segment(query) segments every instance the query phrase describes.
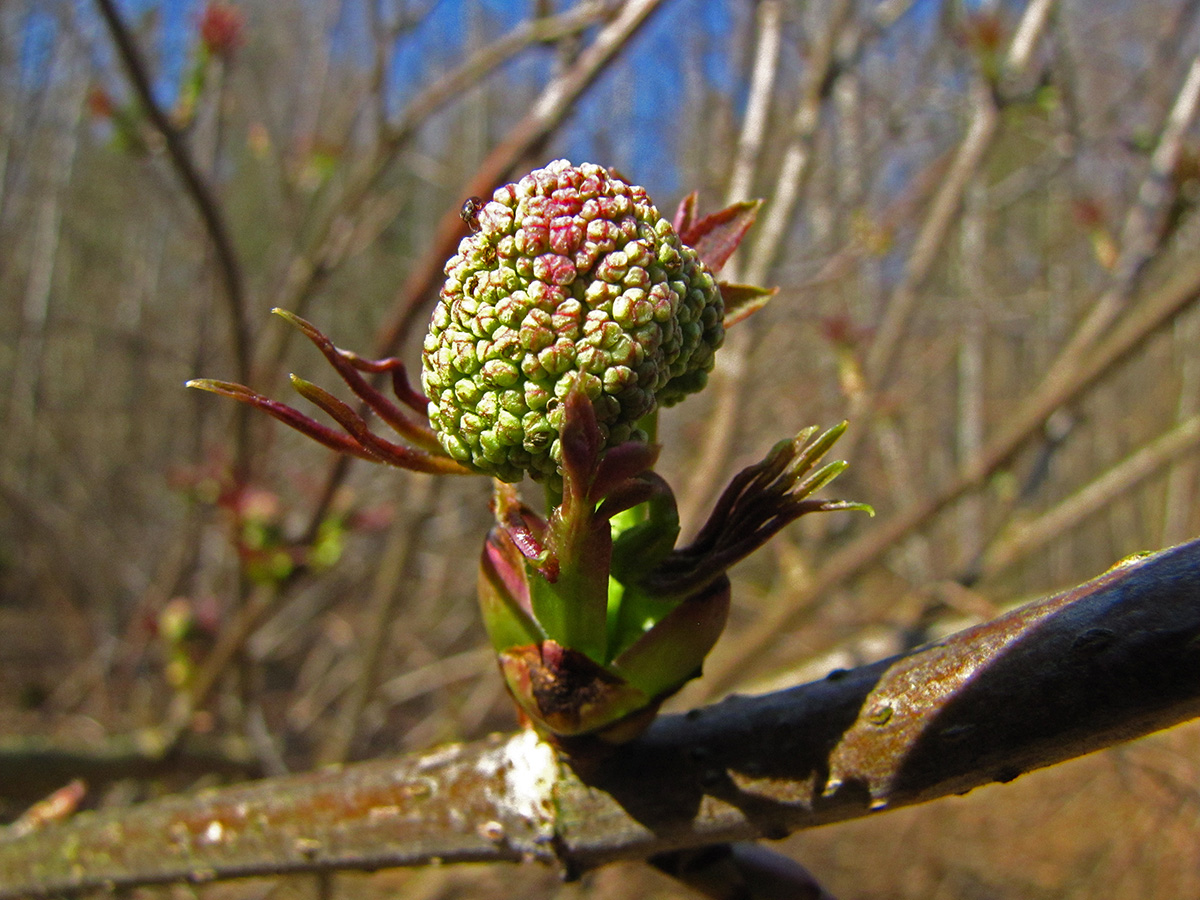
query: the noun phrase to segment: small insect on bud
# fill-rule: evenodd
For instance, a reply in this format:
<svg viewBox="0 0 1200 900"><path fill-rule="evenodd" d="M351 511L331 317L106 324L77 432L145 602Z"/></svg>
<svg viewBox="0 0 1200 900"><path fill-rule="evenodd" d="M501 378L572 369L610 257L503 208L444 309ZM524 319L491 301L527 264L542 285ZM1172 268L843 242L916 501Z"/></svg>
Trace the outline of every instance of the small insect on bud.
<svg viewBox="0 0 1200 900"><path fill-rule="evenodd" d="M485 203L480 197L473 196L466 199L460 210L460 215L462 219L467 225L471 233L478 233L480 229L478 218L479 213L482 209Z"/></svg>

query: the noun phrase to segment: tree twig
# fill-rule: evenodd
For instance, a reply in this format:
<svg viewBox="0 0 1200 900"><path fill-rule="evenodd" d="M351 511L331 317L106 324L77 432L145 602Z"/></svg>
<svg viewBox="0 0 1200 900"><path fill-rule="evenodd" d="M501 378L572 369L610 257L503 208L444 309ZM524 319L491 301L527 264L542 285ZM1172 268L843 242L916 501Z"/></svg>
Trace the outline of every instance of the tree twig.
<svg viewBox="0 0 1200 900"><path fill-rule="evenodd" d="M370 611L356 664L357 672L347 696L338 711L335 725L324 740L317 755L322 764L343 763L349 758L360 726L362 714L379 685L379 677L395 617L407 593L403 588L404 577L421 533L420 520L429 516L441 482L425 478L414 479L406 501L414 520L401 520L393 529L379 563L370 595Z"/></svg>
<svg viewBox="0 0 1200 900"><path fill-rule="evenodd" d="M1200 55L1193 60L1168 115L1135 200L1128 211L1121 230L1120 253L1116 261L1112 283L1094 304L1060 352L1047 378L1061 377L1079 363L1079 359L1116 320L1133 297L1142 276L1161 244L1163 221L1175 196L1170 176L1184 149L1184 138L1200 110Z"/></svg>
<svg viewBox="0 0 1200 900"><path fill-rule="evenodd" d="M1169 168L1179 151L1179 128L1194 118L1200 98L1200 62L1194 62L1173 106L1148 173L1124 226L1122 256L1112 285L1096 300L1090 312L1033 392L976 459L966 463L956 479L928 497L901 509L898 513L829 558L813 580L787 607L778 606L761 615L741 639L736 654L717 658L714 686L725 689L750 661L812 609L809 602L873 563L898 542L918 530L946 507L979 486L1010 459L1056 410L1078 397L1150 335L1169 322L1191 302L1199 289L1200 269L1188 269L1113 328L1113 323L1134 295L1153 252L1153 223L1160 219L1166 199L1158 173ZM903 333L898 319L895 331L882 327L871 348L883 347L876 356L878 362L889 360ZM1009 76L1020 75L1016 65L1027 57L1014 38L1007 64ZM851 459L865 428L851 429L840 450ZM863 393L849 417L863 416L873 401L873 389ZM1040 0L1026 8L1026 16L1044 23L1046 13ZM944 202L956 208L963 183ZM1024 25L1017 32L1022 42L1029 39ZM871 379L872 388L883 382Z"/></svg>
<svg viewBox="0 0 1200 900"><path fill-rule="evenodd" d="M1083 358L1082 363L1060 380L1044 380L1008 419L1002 430L989 440L984 450L975 460L967 462L946 485L874 526L862 536L833 553L810 582L791 598L791 603L764 610L741 636L735 652L710 658L709 691L728 689L779 635L795 628L803 616L814 612L812 601L868 568L906 536L918 530L958 498L984 484L990 475L1006 464L1056 410L1080 396L1184 311L1200 296L1200 263L1192 264L1142 302Z"/></svg>
<svg viewBox="0 0 1200 900"><path fill-rule="evenodd" d="M1005 569L1034 552L1058 536L1068 534L1077 523L1112 504L1116 498L1157 474L1169 463L1195 450L1200 441L1200 415L1193 415L1143 446L1050 509L1031 519L1014 523L986 549L977 573L971 573L980 578L988 578Z"/></svg>
<svg viewBox="0 0 1200 900"><path fill-rule="evenodd" d="M528 732L419 754L148 803L131 809L89 813L23 836L0 839L0 900L55 896L90 888L448 862L538 860L563 867L567 875L620 859L636 859L715 843L768 837L969 791L1200 716L1200 540L1113 567L1092 581L904 655L759 698L733 697L710 707L658 720L638 741L600 756L576 755L570 763Z"/></svg>
<svg viewBox="0 0 1200 900"><path fill-rule="evenodd" d="M959 210L967 188L980 168L998 133L1000 112L992 86L977 76L971 90L971 120L917 234L899 283L888 300L886 310L868 349L864 365L867 389L854 396L854 403L848 416L853 421L863 419L879 393L894 375L894 368L922 288L932 271ZM1005 58L1005 76L1015 79L1023 76L1034 46L1045 24L1054 0L1036 0L1027 6ZM842 451L850 457L867 429L860 427L852 430Z"/></svg>
<svg viewBox="0 0 1200 900"><path fill-rule="evenodd" d="M163 138L168 155L187 193L198 213L214 249L230 316L231 334L237 378L244 381L249 379L251 361L250 332L246 318L245 301L241 270L223 215L210 187L195 163L182 137L155 99L141 54L112 0L95 0L108 28L128 77L150 122Z"/></svg>
<svg viewBox="0 0 1200 900"><path fill-rule="evenodd" d="M774 189L765 208L762 224L743 271L738 258L726 277L755 284L764 282L771 264L779 254L798 201L811 176L813 149L822 124L824 103L838 74L837 42L850 15L852 4L846 0L836 0L810 48L801 94L792 118L790 133ZM680 518L686 525L701 521L703 506L714 495L736 431L739 404L747 374L750 338L746 329L729 333L713 379L714 407L680 504ZM739 142L737 165L729 186L728 204L750 199L748 190L761 156L759 129L763 126L762 112L770 106L769 92L775 80L781 27L781 11L777 4L763 4L759 9L757 55L751 87L752 92Z"/></svg>

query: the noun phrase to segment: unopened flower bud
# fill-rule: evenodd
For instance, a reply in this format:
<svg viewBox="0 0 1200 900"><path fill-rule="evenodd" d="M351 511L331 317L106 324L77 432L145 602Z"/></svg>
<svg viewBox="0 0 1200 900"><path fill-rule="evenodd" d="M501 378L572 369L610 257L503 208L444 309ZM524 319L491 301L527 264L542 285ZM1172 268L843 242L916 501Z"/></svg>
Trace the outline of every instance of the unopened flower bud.
<svg viewBox="0 0 1200 900"><path fill-rule="evenodd" d="M537 480L557 480L561 473L561 402L577 379L592 404L606 446L645 438L636 425L647 414L703 387L724 336L722 296L710 272L650 201L643 188L629 184L600 166L557 161L497 190L487 204L471 203L471 232L445 267L447 277L424 344L422 384L429 399L429 418L446 452L463 464L512 483L527 473Z"/></svg>

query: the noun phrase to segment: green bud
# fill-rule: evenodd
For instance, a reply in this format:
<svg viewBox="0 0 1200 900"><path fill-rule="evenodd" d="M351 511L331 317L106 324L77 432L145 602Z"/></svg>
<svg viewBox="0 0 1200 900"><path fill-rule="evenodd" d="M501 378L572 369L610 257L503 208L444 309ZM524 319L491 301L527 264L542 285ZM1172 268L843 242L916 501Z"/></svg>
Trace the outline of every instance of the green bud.
<svg viewBox="0 0 1200 900"><path fill-rule="evenodd" d="M424 343L422 384L429 399L429 421L447 453L477 470L511 482L526 474L558 485L562 473L557 432L561 425L548 398L562 398L578 377L595 405L599 428L609 442L646 439L636 423L661 405L671 405L702 386L724 336L722 295L706 266L650 201L644 189L628 183L599 166L558 160L499 190L478 211L478 231L464 238L445 270L446 279ZM481 399L498 389L509 389L521 402L481 406Z"/></svg>

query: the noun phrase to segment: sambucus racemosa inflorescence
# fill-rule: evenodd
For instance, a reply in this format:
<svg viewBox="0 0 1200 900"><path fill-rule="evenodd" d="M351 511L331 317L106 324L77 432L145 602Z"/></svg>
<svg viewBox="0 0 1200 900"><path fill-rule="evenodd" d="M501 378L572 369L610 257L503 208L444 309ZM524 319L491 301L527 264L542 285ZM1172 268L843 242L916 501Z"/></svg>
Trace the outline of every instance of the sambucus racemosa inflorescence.
<svg viewBox="0 0 1200 900"><path fill-rule="evenodd" d="M692 543L678 547L679 524L673 492L653 468L659 450L648 441L657 411L704 387L726 328L763 305L773 291L717 282L715 277L753 222L758 203L743 203L698 219L694 194L684 200L672 222L662 217L642 188L597 165L557 161L495 191L490 200L468 199L462 215L470 231L445 267L446 279L423 346L422 394L412 387L399 360L367 360L337 348L309 322L277 310L316 344L362 402L404 439L401 443L376 435L355 408L295 375L292 385L340 424L340 431L240 385L200 378L188 384L250 403L339 452L432 474L493 475L495 524L484 543L478 584L483 617L508 687L524 717L543 734L561 739L589 734L611 741L627 740L648 723L663 700L696 675L724 627L730 600L728 569L805 512L868 508L858 504L810 498L846 465L820 461L842 432L844 423L813 439L815 428L776 445L764 460L735 475ZM544 517L522 502L514 484L527 475L544 484L550 512ZM368 376L390 374L398 406L375 387Z"/></svg>

